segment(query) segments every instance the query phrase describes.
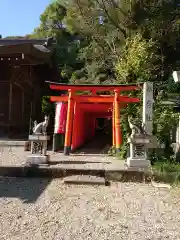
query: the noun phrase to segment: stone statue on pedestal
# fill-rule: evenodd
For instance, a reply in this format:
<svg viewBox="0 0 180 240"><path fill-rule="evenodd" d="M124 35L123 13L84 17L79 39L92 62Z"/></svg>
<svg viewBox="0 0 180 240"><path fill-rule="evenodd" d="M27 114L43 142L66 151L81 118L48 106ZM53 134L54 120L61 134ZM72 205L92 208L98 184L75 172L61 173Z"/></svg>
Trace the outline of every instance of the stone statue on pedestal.
<svg viewBox="0 0 180 240"><path fill-rule="evenodd" d="M138 124L140 125L135 124L129 116L128 119L129 125L131 129L131 134L128 138L128 142L130 149L130 155L127 159L126 165L130 168L132 167L144 169L148 169L150 166L150 162L148 159L148 149L156 148L157 146L157 138L152 134L153 130L153 105L154 101L153 96L153 83L151 82L145 82L143 85L143 93L142 120L143 124Z"/></svg>
<svg viewBox="0 0 180 240"><path fill-rule="evenodd" d="M147 159L147 146L150 142L150 137L146 132L142 123L142 125L138 125L133 122L132 118L128 116L128 120L129 126L131 130L132 131L130 136L128 137L128 141L130 148L130 155L127 159L127 163L126 161L127 166L131 168L132 167L139 168L148 169L150 165L150 163Z"/></svg>
<svg viewBox="0 0 180 240"><path fill-rule="evenodd" d="M38 125L37 121L34 121L34 126L32 130L32 135L29 135L29 140L31 143L31 155L29 156L28 157L27 163L33 165L31 164L36 165L49 162L48 161L49 157L47 154L47 142L50 138L51 137L47 136L47 128L49 120L49 116L45 116L45 118L43 122L40 122Z"/></svg>

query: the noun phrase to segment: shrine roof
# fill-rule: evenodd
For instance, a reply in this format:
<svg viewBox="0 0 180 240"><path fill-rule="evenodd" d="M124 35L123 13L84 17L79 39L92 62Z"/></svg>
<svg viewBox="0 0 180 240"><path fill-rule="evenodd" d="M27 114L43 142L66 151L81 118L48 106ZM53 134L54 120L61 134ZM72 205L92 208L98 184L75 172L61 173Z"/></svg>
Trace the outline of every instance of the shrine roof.
<svg viewBox="0 0 180 240"><path fill-rule="evenodd" d="M41 45L46 44L44 43L48 40L46 39L30 39L20 38L14 39L16 38L10 39L6 38L2 39L4 38L0 39L0 45L4 46L9 45L28 44L26 43ZM53 40L53 43L55 43L55 40Z"/></svg>
<svg viewBox="0 0 180 240"><path fill-rule="evenodd" d="M44 39L0 39L0 54L1 60L3 60L12 56L12 59L16 57L13 56L23 54L24 56L25 62L27 59L27 62L35 64L42 64L50 61L50 59L54 51L54 49L52 45L48 48L46 45L46 40Z"/></svg>

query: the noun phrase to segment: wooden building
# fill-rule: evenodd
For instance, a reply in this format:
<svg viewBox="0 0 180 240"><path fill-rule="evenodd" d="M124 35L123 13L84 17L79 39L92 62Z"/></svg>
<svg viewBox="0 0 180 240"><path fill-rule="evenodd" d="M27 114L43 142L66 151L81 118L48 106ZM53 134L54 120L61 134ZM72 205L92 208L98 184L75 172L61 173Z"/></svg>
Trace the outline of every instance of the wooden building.
<svg viewBox="0 0 180 240"><path fill-rule="evenodd" d="M12 39L14 40L0 39L0 137L17 138L23 138L27 137L29 129L30 119L42 120L41 115L42 95L43 97L45 86L45 80L54 78L54 70L52 62L52 58L54 50L55 43L52 41L49 47L46 40L30 40L20 39L21 40Z"/></svg>

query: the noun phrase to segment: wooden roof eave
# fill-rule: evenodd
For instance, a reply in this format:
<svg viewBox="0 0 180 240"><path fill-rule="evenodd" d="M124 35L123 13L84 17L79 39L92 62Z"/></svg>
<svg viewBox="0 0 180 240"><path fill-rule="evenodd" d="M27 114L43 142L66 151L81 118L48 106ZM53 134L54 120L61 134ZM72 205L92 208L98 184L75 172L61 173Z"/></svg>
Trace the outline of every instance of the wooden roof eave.
<svg viewBox="0 0 180 240"><path fill-rule="evenodd" d="M24 54L24 57L29 58L30 62L30 63L37 64L42 64L50 62L50 60L54 50L53 49L51 50L48 49L43 46L37 46L27 43L26 44L22 44L9 46L5 45L6 46L0 46L0 56L8 56L15 55Z"/></svg>

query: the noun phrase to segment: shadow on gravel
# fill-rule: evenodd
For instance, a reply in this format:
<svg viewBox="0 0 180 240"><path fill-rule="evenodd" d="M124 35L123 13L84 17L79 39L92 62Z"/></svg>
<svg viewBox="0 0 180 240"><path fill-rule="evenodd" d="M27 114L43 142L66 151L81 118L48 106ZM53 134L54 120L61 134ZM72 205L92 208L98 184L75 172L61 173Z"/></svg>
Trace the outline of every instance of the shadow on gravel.
<svg viewBox="0 0 180 240"><path fill-rule="evenodd" d="M52 179L43 179L39 178L33 179L29 178L2 178L4 177L0 178L0 198L17 198L21 199L24 203L34 203L44 191L50 183Z"/></svg>

